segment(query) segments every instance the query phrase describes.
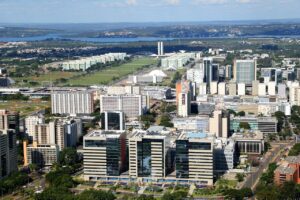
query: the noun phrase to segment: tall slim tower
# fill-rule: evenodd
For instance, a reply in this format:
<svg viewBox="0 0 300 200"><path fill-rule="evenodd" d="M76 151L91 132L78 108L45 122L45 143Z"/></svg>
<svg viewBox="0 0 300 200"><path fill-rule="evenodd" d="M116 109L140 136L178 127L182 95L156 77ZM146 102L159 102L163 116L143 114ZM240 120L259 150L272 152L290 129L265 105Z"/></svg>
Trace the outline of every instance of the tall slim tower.
<svg viewBox="0 0 300 200"><path fill-rule="evenodd" d="M164 55L164 46L163 42L158 42L158 54L156 55L160 56Z"/></svg>

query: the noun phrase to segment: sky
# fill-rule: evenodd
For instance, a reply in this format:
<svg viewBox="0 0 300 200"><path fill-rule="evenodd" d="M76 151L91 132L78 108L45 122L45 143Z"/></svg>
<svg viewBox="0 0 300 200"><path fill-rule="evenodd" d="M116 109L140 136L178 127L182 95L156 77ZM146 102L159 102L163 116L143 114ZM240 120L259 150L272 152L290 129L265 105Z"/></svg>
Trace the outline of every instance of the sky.
<svg viewBox="0 0 300 200"><path fill-rule="evenodd" d="M223 21L273 19L279 19L300 18L300 0L0 0L0 23L81 23L124 22L169 22L194 21L198 22L205 21Z"/></svg>

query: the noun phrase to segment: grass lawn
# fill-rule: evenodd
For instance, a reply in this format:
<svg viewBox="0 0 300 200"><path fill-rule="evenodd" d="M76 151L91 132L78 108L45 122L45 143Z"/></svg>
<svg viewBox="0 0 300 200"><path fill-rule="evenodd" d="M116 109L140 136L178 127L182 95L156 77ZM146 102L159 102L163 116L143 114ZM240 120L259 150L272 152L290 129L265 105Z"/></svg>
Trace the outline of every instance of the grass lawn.
<svg viewBox="0 0 300 200"><path fill-rule="evenodd" d="M12 111L19 111L21 116L26 116L34 112L50 107L50 102L46 101L34 100L31 100L27 101L10 101L0 102L0 109L6 109Z"/></svg>
<svg viewBox="0 0 300 200"><path fill-rule="evenodd" d="M54 82L62 78L68 79L75 76L80 74L80 72L65 72L55 71L53 72L49 72L45 74L42 74L38 76L31 76L27 77L13 78L17 83L18 85L29 86L29 83L25 83L30 81L39 83L39 85L42 85L42 82Z"/></svg>
<svg viewBox="0 0 300 200"><path fill-rule="evenodd" d="M123 64L119 66L115 67L107 67L109 68L94 73L76 77L76 78L69 79L68 83L67 84L71 86L85 86L99 84L106 84L113 80L114 79L120 78L133 73L147 65L152 65L157 63L157 60L156 60L152 58L138 58L140 59L136 59L129 63Z"/></svg>

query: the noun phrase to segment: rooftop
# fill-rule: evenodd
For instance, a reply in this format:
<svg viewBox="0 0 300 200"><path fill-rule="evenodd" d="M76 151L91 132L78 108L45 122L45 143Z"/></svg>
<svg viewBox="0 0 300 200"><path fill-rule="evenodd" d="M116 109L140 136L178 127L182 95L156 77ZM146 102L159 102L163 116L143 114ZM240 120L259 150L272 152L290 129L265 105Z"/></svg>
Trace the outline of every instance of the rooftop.
<svg viewBox="0 0 300 200"><path fill-rule="evenodd" d="M300 163L300 156L288 156L288 158L287 156L285 160L290 163Z"/></svg>
<svg viewBox="0 0 300 200"><path fill-rule="evenodd" d="M83 137L91 137L106 138L117 138L121 136L119 135L125 132L123 131L111 131L97 130L93 130L86 135Z"/></svg>
<svg viewBox="0 0 300 200"><path fill-rule="evenodd" d="M282 165L280 166L275 170L282 174L293 174L294 173L296 169L285 165Z"/></svg>

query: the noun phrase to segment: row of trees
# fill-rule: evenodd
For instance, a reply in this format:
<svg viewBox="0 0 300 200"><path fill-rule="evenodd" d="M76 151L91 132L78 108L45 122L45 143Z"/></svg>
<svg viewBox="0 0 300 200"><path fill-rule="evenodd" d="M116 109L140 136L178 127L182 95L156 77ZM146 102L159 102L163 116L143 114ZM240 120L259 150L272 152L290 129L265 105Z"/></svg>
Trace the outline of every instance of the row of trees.
<svg viewBox="0 0 300 200"><path fill-rule="evenodd" d="M18 188L32 181L32 180L28 175L28 174L21 172L16 172L5 178L1 180L0 181L0 192L2 195L5 194L10 193L14 191Z"/></svg>
<svg viewBox="0 0 300 200"><path fill-rule="evenodd" d="M2 95L0 95L0 100L4 101L15 100L21 100L25 101L29 100L29 96L26 96L20 93L15 93L17 94Z"/></svg>

